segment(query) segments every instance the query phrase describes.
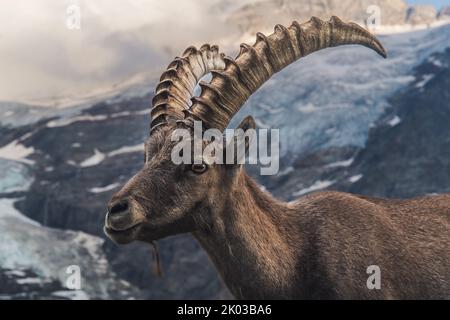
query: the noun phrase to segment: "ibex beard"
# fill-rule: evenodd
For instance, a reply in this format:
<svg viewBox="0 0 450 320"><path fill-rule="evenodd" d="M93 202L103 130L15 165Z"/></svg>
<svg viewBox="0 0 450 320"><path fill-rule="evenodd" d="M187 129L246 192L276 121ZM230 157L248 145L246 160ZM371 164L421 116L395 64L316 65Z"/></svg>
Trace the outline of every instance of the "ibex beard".
<svg viewBox="0 0 450 320"><path fill-rule="evenodd" d="M149 242L176 234L191 233L205 249L231 293L237 298L308 299L347 299L394 298L399 299L450 298L450 195L446 195L409 200L387 200L334 192L321 192L305 196L292 203L280 202L262 190L245 172L241 164L211 164L203 159L192 164L173 163L171 155L177 142L171 139L175 130L182 128L194 134L193 123L201 120L205 129L214 128L223 132L251 94L275 73L304 56L325 48L348 44L364 45L386 58L386 53L380 42L363 28L353 23L346 24L334 16L328 23L314 17L304 24L293 23L289 28L277 25L273 34L269 36L258 33L254 46L243 44L237 57L232 59L221 54L216 46L203 45L199 50L189 47L181 57L175 58L162 75L152 102L150 132L145 148L145 166L109 202L104 231L114 241L122 244L137 240ZM367 284L367 267L376 265L382 272L382 284L371 290ZM209 73L213 74L210 83L200 82L202 92L197 98L192 95L200 78ZM239 126L244 132L255 128L255 122L248 116Z"/></svg>

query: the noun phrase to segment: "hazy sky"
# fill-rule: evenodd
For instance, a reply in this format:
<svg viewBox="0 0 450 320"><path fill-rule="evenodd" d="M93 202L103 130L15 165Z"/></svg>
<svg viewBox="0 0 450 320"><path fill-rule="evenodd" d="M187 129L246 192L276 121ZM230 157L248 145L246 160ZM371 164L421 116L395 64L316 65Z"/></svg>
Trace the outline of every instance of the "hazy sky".
<svg viewBox="0 0 450 320"><path fill-rule="evenodd" d="M208 20L203 13L205 7L218 0L194 0L188 1L170 0L34 0L14 0L7 5L3 5L0 11L0 20L2 24L0 31L0 100L20 100L51 95L64 96L80 91L88 91L99 86L109 86L113 82L153 68L160 68L166 63L167 51L186 47L198 39L210 39L218 29L204 27L215 23L210 14ZM72 21L71 27L76 26L74 18L77 13L73 11L73 4L77 4L81 10L80 29L68 29L67 23Z"/></svg>
<svg viewBox="0 0 450 320"><path fill-rule="evenodd" d="M63 97L96 90L100 87L108 88L112 85L137 73L145 73L155 69L159 71L168 63L168 58L180 53L183 49L192 44L200 45L220 37L222 49L225 35L238 34L225 20L226 12L232 10L244 2L250 2L259 0L89 0L13 0L2 6L0 13L0 20L2 24L0 30L0 100L9 100L20 101L52 96ZM73 23L76 12L69 10L75 3L81 10L80 30L67 28L68 21ZM443 4L450 0L412 0L408 2Z"/></svg>
<svg viewBox="0 0 450 320"><path fill-rule="evenodd" d="M434 5L438 8L440 8L445 5L450 5L450 0L407 0L405 1L409 4L430 4Z"/></svg>

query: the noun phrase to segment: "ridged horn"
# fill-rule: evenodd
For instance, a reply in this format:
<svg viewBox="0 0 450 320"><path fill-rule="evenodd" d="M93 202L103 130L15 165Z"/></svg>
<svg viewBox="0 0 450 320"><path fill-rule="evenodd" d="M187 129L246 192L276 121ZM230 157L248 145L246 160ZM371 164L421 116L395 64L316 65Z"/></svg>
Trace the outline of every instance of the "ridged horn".
<svg viewBox="0 0 450 320"><path fill-rule="evenodd" d="M205 75L215 70L219 71L225 69L224 54L220 53L217 46L212 46L205 44L198 50L194 47L190 47L186 49L181 57L176 57L169 65L166 70L161 76L160 81L156 88L154 97L152 101L150 131L161 125L174 121L183 119L185 115L183 111L189 109L194 90L199 80Z"/></svg>
<svg viewBox="0 0 450 320"><path fill-rule="evenodd" d="M256 43L252 46L242 43L240 52L235 60L225 57L225 70L212 73L212 79L209 85L202 85L201 96L192 98L193 104L187 115L192 120L199 120L203 121L204 128L213 128L224 130L232 118L239 110L249 97L266 81L275 73L297 60L313 52L326 48L349 44L356 45L362 45L372 49L382 56L386 57L386 51L376 37L355 23L345 23L336 17L332 17L327 23L313 16L308 22L301 24L294 22L287 28L280 25L276 26L273 34L266 36L260 33L257 34Z"/></svg>

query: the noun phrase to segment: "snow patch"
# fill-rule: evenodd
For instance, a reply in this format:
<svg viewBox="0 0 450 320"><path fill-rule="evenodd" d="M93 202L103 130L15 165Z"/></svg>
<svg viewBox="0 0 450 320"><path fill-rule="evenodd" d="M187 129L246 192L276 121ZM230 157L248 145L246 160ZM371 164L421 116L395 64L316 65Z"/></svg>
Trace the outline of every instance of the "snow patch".
<svg viewBox="0 0 450 320"><path fill-rule="evenodd" d="M71 160L68 160L67 159L66 164L73 166L77 166L77 164L75 161Z"/></svg>
<svg viewBox="0 0 450 320"><path fill-rule="evenodd" d="M96 187L89 189L89 192L94 193L101 193L110 191L116 188L121 185L119 183L115 183L102 187Z"/></svg>
<svg viewBox="0 0 450 320"><path fill-rule="evenodd" d="M396 115L397 116L394 116L389 122L388 120L388 124L392 127L396 127L395 126L401 123L401 118Z"/></svg>
<svg viewBox="0 0 450 320"><path fill-rule="evenodd" d="M378 35L390 35L403 33L407 33L417 31L421 31L441 27L450 23L449 21L443 20L437 20L427 24L412 24L390 25L380 25L369 29L369 31Z"/></svg>
<svg viewBox="0 0 450 320"><path fill-rule="evenodd" d="M7 111L3 113L3 117L8 117L13 115L14 113L14 112L10 110L11 111Z"/></svg>
<svg viewBox="0 0 450 320"><path fill-rule="evenodd" d="M114 150L108 153L107 157L112 157L123 154L138 152L143 152L144 150L144 144L137 144L139 145L125 146L120 148L116 150Z"/></svg>
<svg viewBox="0 0 450 320"><path fill-rule="evenodd" d="M358 174L360 175L356 175L349 178L349 180L351 183L355 183L359 181L363 176L362 174Z"/></svg>
<svg viewBox="0 0 450 320"><path fill-rule="evenodd" d="M82 162L80 164L81 167L88 167L95 166L101 163L106 157L106 155L98 150L99 149L94 149L94 155L88 158Z"/></svg>
<svg viewBox="0 0 450 320"><path fill-rule="evenodd" d="M310 103L307 103L309 104L299 106L298 109L300 112L307 113L312 113L320 110L314 104Z"/></svg>
<svg viewBox="0 0 450 320"><path fill-rule="evenodd" d="M304 195L311 192L321 190L327 188L335 183L335 181L324 181L318 180L320 181L316 181L313 185L309 187L298 191L293 193L293 196L299 196Z"/></svg>
<svg viewBox="0 0 450 320"><path fill-rule="evenodd" d="M288 174L294 171L295 169L291 166L290 166L285 169L281 171L280 171L278 175L281 176L287 175Z"/></svg>
<svg viewBox="0 0 450 320"><path fill-rule="evenodd" d="M436 57L432 56L429 59L428 57L428 61L434 65L435 66L439 68L441 68L445 67L444 63L437 59Z"/></svg>
<svg viewBox="0 0 450 320"><path fill-rule="evenodd" d="M11 217L18 220L23 223L38 227L41 226L38 222L29 218L21 213L16 209L15 210L14 204L17 200L18 199L1 198L0 201L0 220L4 220L6 218L11 218ZM1 224L0 226L0 233L1 231Z"/></svg>
<svg viewBox="0 0 450 320"><path fill-rule="evenodd" d="M425 87L425 86L430 80L434 78L435 75L433 74L426 74L428 75L423 75L423 79L414 86L417 88L421 88Z"/></svg>
<svg viewBox="0 0 450 320"><path fill-rule="evenodd" d="M12 192L25 191L29 188L33 181L33 179L27 166L19 162L11 160L0 159L0 193L7 193Z"/></svg>
<svg viewBox="0 0 450 320"><path fill-rule="evenodd" d="M106 159L106 158L124 154L132 153L137 152L143 152L144 150L144 144L141 143L141 144L129 146L125 146L107 153L103 153L97 149L94 149L94 155L86 159L79 164L79 166L84 167L89 167L98 165ZM76 165L75 161L72 165Z"/></svg>
<svg viewBox="0 0 450 320"><path fill-rule="evenodd" d="M53 296L70 299L71 300L89 300L89 295L85 292L82 290L63 290L59 291L56 291L52 293Z"/></svg>
<svg viewBox="0 0 450 320"><path fill-rule="evenodd" d="M63 118L56 120L49 121L46 126L49 128L53 128L66 126L76 122L84 121L88 121L92 122L97 121L103 121L109 118L105 115L94 115L96 116L88 115L80 115L70 118Z"/></svg>
<svg viewBox="0 0 450 320"><path fill-rule="evenodd" d="M338 161L338 162L331 163L325 166L325 168L331 168L344 167L348 167L354 162L354 158L350 158L350 159L342 161Z"/></svg>
<svg viewBox="0 0 450 320"><path fill-rule="evenodd" d="M32 147L27 147L22 144L21 144L19 140L14 140L5 146L0 148L0 158L6 159L13 160L29 164L34 164L34 161L30 160L25 158L34 153L34 148Z"/></svg>
<svg viewBox="0 0 450 320"><path fill-rule="evenodd" d="M111 118L115 118L128 116L132 114L131 113L130 111L125 111L123 112L115 113L111 115Z"/></svg>
<svg viewBox="0 0 450 320"><path fill-rule="evenodd" d="M20 270L9 270L5 272L5 275L10 276L21 277L25 277L26 275L26 273L24 271Z"/></svg>
<svg viewBox="0 0 450 320"><path fill-rule="evenodd" d="M91 115L87 114L75 115L71 114L67 115L63 115L58 119L47 122L46 127L51 128L62 127L70 125L77 122L93 122L104 121L109 118L113 118L126 117L132 115L146 115L150 113L149 109L140 110L135 112L125 111L107 115L103 114L97 115Z"/></svg>
<svg viewBox="0 0 450 320"><path fill-rule="evenodd" d="M16 281L17 283L22 285L29 284L41 284L43 283L43 279L34 277L29 277L31 278L27 278L17 279Z"/></svg>

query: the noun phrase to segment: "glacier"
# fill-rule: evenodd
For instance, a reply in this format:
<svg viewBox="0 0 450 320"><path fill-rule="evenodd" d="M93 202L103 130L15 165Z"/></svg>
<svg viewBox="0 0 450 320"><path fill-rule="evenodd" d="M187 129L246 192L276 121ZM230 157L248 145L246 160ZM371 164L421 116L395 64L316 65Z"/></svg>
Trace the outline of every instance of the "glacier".
<svg viewBox="0 0 450 320"><path fill-rule="evenodd" d="M388 51L388 57L385 61L368 49L363 47L351 46L327 49L314 53L289 66L274 76L251 97L233 120L230 127L236 126L244 116L253 115L260 126L280 129L281 156L305 154L332 147L349 146L364 147L371 127L390 106L388 97L417 79L412 74L412 70L430 56L431 53L441 52L450 46L450 25L443 26L425 30L381 36L380 40Z"/></svg>
<svg viewBox="0 0 450 320"><path fill-rule="evenodd" d="M81 232L54 229L43 226L21 214L14 206L15 199L0 199L0 265L1 269L19 270L30 269L37 274L36 278L19 279L17 284L25 284L31 281L40 283L55 279L59 281L64 289L67 276L66 270L69 266L76 265L80 267L82 280L82 291L66 289L66 296L73 299L82 299L93 298L102 299L111 298L111 292L117 291L133 290L132 286L123 280L119 281L110 268L102 250L103 239ZM61 296L64 292L54 291L55 298ZM97 282L99 278L103 279L101 283ZM121 296L119 291L116 296Z"/></svg>

